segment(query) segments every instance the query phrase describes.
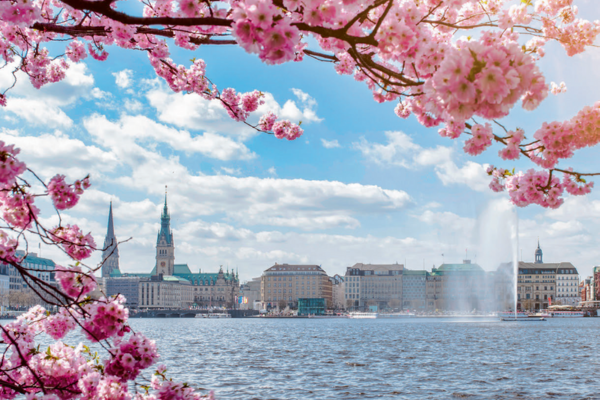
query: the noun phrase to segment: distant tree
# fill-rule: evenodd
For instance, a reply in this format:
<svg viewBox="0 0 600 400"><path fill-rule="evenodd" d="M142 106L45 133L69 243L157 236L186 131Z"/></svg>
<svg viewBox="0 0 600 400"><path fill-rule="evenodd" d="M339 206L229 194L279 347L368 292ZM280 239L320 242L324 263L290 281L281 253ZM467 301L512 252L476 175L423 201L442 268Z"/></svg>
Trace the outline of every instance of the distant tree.
<svg viewBox="0 0 600 400"><path fill-rule="evenodd" d="M280 310L284 310L287 306L287 302L284 300L279 300L278 303L278 307Z"/></svg>
<svg viewBox="0 0 600 400"><path fill-rule="evenodd" d="M388 307L392 308L393 309L399 308L401 304L401 301L398 299L392 299L388 301Z"/></svg>

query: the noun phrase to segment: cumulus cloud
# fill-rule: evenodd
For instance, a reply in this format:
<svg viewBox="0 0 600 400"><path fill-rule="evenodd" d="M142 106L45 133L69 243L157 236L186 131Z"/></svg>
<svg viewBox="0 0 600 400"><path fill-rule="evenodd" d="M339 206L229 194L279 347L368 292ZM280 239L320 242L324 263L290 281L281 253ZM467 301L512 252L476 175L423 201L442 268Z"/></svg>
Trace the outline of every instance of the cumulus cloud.
<svg viewBox="0 0 600 400"><path fill-rule="evenodd" d="M127 88L131 86L132 82L133 71L132 71L128 69L124 69L124 70L111 74L115 77L115 82L118 87L122 89L123 89Z"/></svg>
<svg viewBox="0 0 600 400"><path fill-rule="evenodd" d="M212 133L206 132L204 134L192 136L189 132L172 128L158 123L145 116L136 116L122 115L118 121L114 122L110 121L104 116L96 114L84 120L84 125L90 134L100 143L110 146L114 151L136 153L136 156L152 158L156 157L153 151L143 150L139 143L150 141L168 144L174 149L188 153L200 153L209 157L221 160L239 159L246 160L256 156L243 144L230 138ZM127 147L127 149L119 149L119 147Z"/></svg>
<svg viewBox="0 0 600 400"><path fill-rule="evenodd" d="M354 148L361 152L364 158L368 161L384 167L396 166L411 169L415 169L423 167L434 167L435 173L444 185L460 184L465 185L476 191L488 191L489 179L485 171L487 165L482 165L468 160L463 166L459 167L453 160L453 151L450 147L439 146L432 148L424 148L413 142L411 137L400 131L386 131L385 135L387 140L386 144L368 142L364 137L358 142L353 143Z"/></svg>
<svg viewBox="0 0 600 400"><path fill-rule="evenodd" d="M232 120L228 115L219 101L208 101L195 94L174 93L158 80L146 81L147 88L146 96L151 106L157 110L159 120L183 128L207 131L239 136L243 141L257 134L255 130L241 123ZM301 121L305 123L318 122L323 120L316 115L317 102L310 96L299 90L294 90L299 102L287 100L282 107L271 93L264 93L264 102L249 118L249 122L256 123L261 115L269 111L274 112L278 117L296 122Z"/></svg>
<svg viewBox="0 0 600 400"><path fill-rule="evenodd" d="M323 147L327 148L328 149L337 148L341 147L338 141L339 140L333 140L329 141L325 139L321 139L321 140Z"/></svg>
<svg viewBox="0 0 600 400"><path fill-rule="evenodd" d="M81 179L93 170L97 176L99 171L108 172L113 171L118 162L116 155L93 145L86 145L82 140L70 138L58 130L52 133L46 133L36 136L21 132L19 136L11 136L13 132L1 131L0 140L11 143L22 150L19 157L37 172L42 178L49 178L57 173L65 174L70 179Z"/></svg>
<svg viewBox="0 0 600 400"><path fill-rule="evenodd" d="M15 86L8 93L7 105L2 112L12 113L33 125L54 128L70 128L73 124L73 120L60 108L74 103L80 98L89 96L90 89L94 83L93 76L89 73L85 64L69 64L65 77L62 81L45 85L40 89L35 89L31 84L27 75L19 71L16 75L17 80ZM8 87L12 85L14 79L12 73L15 65L9 64L0 70L0 87Z"/></svg>

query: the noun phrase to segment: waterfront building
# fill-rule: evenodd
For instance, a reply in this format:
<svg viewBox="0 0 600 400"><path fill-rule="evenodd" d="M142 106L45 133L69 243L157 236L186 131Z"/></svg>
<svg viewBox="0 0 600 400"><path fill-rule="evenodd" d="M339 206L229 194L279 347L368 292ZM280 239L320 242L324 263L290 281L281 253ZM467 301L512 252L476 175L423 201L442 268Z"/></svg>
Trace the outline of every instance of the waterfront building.
<svg viewBox="0 0 600 400"><path fill-rule="evenodd" d="M343 276L337 274L330 278L332 286L332 308L340 310L345 308L346 301L345 300L345 280Z"/></svg>
<svg viewBox="0 0 600 400"><path fill-rule="evenodd" d="M139 307L140 294L139 291L141 278L138 276L131 276L126 273L117 277L115 276L103 279L104 281L104 291L107 296L114 296L120 294L126 298L126 305L130 308L134 309ZM117 269L112 271L118 271L118 267Z"/></svg>
<svg viewBox="0 0 600 400"><path fill-rule="evenodd" d="M579 294L578 288L579 282L579 277L577 269L570 263L560 263L557 268L556 277L556 301L552 304L563 305L570 305L574 306L578 305L581 300Z"/></svg>
<svg viewBox="0 0 600 400"><path fill-rule="evenodd" d="M600 266L595 266L593 270L594 272L594 282L596 283L594 286L594 299L596 300L600 299Z"/></svg>
<svg viewBox="0 0 600 400"><path fill-rule="evenodd" d="M325 315L326 307L326 302L324 298L298 298L298 316L321 315Z"/></svg>
<svg viewBox="0 0 600 400"><path fill-rule="evenodd" d="M535 259L534 263L519 261L518 266L517 293L517 310L533 311L547 308L551 305L576 305L582 300L578 289L579 277L577 269L569 262L547 263L543 262L543 253L539 243L535 253ZM514 292L513 286L514 278L514 267L512 263L503 263L496 272L497 280L502 278L502 283L496 282L496 296L503 296L507 300L504 309L511 309L514 300L509 300Z"/></svg>
<svg viewBox="0 0 600 400"><path fill-rule="evenodd" d="M473 310L488 310L491 306L493 296L490 290L491 286L486 272L477 264L471 263L471 260L463 260L463 264L443 264L438 268L433 268L430 274L440 276L441 290L440 296L437 303L437 308L443 310L469 312Z"/></svg>
<svg viewBox="0 0 600 400"><path fill-rule="evenodd" d="M410 270L404 269L402 279L402 309L422 310L426 308L427 280L428 272L424 270Z"/></svg>
<svg viewBox="0 0 600 400"><path fill-rule="evenodd" d="M9 305L10 282L9 269L8 265L0 264L0 312L3 312Z"/></svg>
<svg viewBox="0 0 600 400"><path fill-rule="evenodd" d="M24 279L20 273L11 264L4 265L8 275L9 301L10 305L29 306L38 304L45 305L46 301L35 292L37 292L43 296L46 295L44 291L39 289L39 285L33 283L32 279ZM29 273L44 282L50 285L56 285L55 276L55 264L53 260L40 257L35 253L31 252L26 254L24 250L18 250L14 253L17 257L22 259L21 264L24 267L29 269ZM31 286L34 286L34 291Z"/></svg>
<svg viewBox="0 0 600 400"><path fill-rule="evenodd" d="M111 276L112 271L119 270L119 256L116 235L115 237L113 217L112 200L110 203L106 237L105 238L102 254L102 262L101 275L103 278L107 278Z"/></svg>
<svg viewBox="0 0 600 400"><path fill-rule="evenodd" d="M442 276L432 271L433 272L426 275L426 309L429 311L438 311L442 309Z"/></svg>
<svg viewBox="0 0 600 400"><path fill-rule="evenodd" d="M188 308L192 305L193 297L193 291L190 282L182 278L170 275L154 275L149 278L144 278L139 281L139 307L145 309L181 309Z"/></svg>
<svg viewBox="0 0 600 400"><path fill-rule="evenodd" d="M546 309L556 297L556 277L557 267L561 264L537 263L539 262L531 263L519 262L517 296L517 308L521 310L533 310Z"/></svg>
<svg viewBox="0 0 600 400"><path fill-rule="evenodd" d="M280 264L276 264L264 271L261 280L261 301L268 307L276 307L280 308L291 307L298 307L298 298L321 298L325 299L325 307L330 308L332 304L332 285L326 272L319 265L300 265Z"/></svg>
<svg viewBox="0 0 600 400"><path fill-rule="evenodd" d="M247 302L239 304L239 308L244 310L251 309L256 309L255 306L256 303L261 301L261 277L255 277L250 281L246 282L240 286L240 296L246 298Z"/></svg>
<svg viewBox="0 0 600 400"><path fill-rule="evenodd" d="M173 233L170 227L170 215L167 202L167 193L161 215L161 226L157 236L155 260L155 265L150 273L132 273L122 274L118 267L112 270L110 276L106 281L107 286L120 287L124 290L129 290L132 296L135 292L132 286L135 278L139 279L137 306L146 309L202 307L221 307L236 308L239 294L239 275L231 271L224 272L222 266L217 273L193 273L187 264L175 264L175 242ZM130 303L135 304L132 298Z"/></svg>
<svg viewBox="0 0 600 400"><path fill-rule="evenodd" d="M347 308L358 309L378 309L399 308L402 304L402 277L404 266L401 264L368 264L359 263L347 268L345 276L346 287L345 288L345 296Z"/></svg>

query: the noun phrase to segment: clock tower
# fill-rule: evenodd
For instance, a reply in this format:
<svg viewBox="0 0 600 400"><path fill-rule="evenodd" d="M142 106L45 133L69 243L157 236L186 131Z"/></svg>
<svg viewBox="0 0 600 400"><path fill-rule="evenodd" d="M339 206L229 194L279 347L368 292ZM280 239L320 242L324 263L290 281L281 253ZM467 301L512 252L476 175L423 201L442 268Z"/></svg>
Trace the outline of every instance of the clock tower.
<svg viewBox="0 0 600 400"><path fill-rule="evenodd" d="M174 271L174 244L173 235L170 226L170 217L167 205L167 191L165 185L165 201L163 211L161 217L161 228L158 234L156 249L156 275L173 275Z"/></svg>

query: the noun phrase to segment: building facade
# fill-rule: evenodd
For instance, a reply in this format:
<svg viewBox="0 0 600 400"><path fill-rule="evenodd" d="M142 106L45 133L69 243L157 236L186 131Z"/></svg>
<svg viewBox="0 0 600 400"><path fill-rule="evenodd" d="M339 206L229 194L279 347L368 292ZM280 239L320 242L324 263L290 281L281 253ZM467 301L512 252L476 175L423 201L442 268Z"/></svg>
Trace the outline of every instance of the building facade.
<svg viewBox="0 0 600 400"><path fill-rule="evenodd" d="M332 286L332 309L342 310L346 308L345 291L345 278L337 274L330 278Z"/></svg>
<svg viewBox="0 0 600 400"><path fill-rule="evenodd" d="M140 284L140 276L129 276L129 274L122 274L121 276L104 278L104 290L107 296L115 296L120 294L124 296L126 300L126 305L130 308L134 309L139 307L140 293L139 294Z"/></svg>
<svg viewBox="0 0 600 400"><path fill-rule="evenodd" d="M358 263L348 268L345 275L346 289L345 297L347 308L364 310L369 309L374 309L381 310L398 308L402 306L402 292L403 264L368 264Z"/></svg>
<svg viewBox="0 0 600 400"><path fill-rule="evenodd" d="M442 276L438 274L432 273L426 276L426 309L431 312L436 311L442 310Z"/></svg>
<svg viewBox="0 0 600 400"><path fill-rule="evenodd" d="M9 305L10 283L9 266L4 264L0 264L0 312L3 312Z"/></svg>
<svg viewBox="0 0 600 400"><path fill-rule="evenodd" d="M577 269L570 263L562 263L557 267L556 278L556 302L552 304L563 305L570 305L574 306L578 305L581 300L579 294L578 285L579 287L579 275Z"/></svg>
<svg viewBox="0 0 600 400"><path fill-rule="evenodd" d="M191 307L193 300L193 291L190 282L184 279L174 276L154 275L149 278L144 278L139 281L139 307L143 309L185 309Z"/></svg>
<svg viewBox="0 0 600 400"><path fill-rule="evenodd" d="M256 309L256 304L261 302L261 277L251 279L253 280L246 282L240 286L240 296L246 299L246 302L238 303L240 309Z"/></svg>
<svg viewBox="0 0 600 400"><path fill-rule="evenodd" d="M42 305L47 305L45 296L49 296L45 291L41 289L39 283L34 283L34 280L29 278L23 278L16 268L11 265L6 265L9 281L9 290L8 297L10 306L29 307L37 304ZM55 275L55 264L53 260L40 257L35 253L31 252L26 254L23 250L16 250L15 255L22 259L21 264L23 267L27 268L29 273L43 282L42 286L49 285L56 286Z"/></svg>
<svg viewBox="0 0 600 400"><path fill-rule="evenodd" d="M426 309L427 280L428 272L423 270L410 270L404 269L402 277L402 309L418 310L422 310Z"/></svg>
<svg viewBox="0 0 600 400"><path fill-rule="evenodd" d="M473 263L469 260L463 260L463 264L443 264L438 268L433 268L430 275L441 277L436 281L440 286L440 292L438 295L436 308L443 310L461 312L470 312L474 310L486 310L490 308L490 304L493 298L486 273L479 265Z"/></svg>
<svg viewBox="0 0 600 400"><path fill-rule="evenodd" d="M325 299L325 306L330 309L332 305L332 285L325 271L319 265L301 265L277 264L264 271L261 280L261 301L269 308L274 308L297 307L299 298L311 299L312 298L321 298Z"/></svg>

